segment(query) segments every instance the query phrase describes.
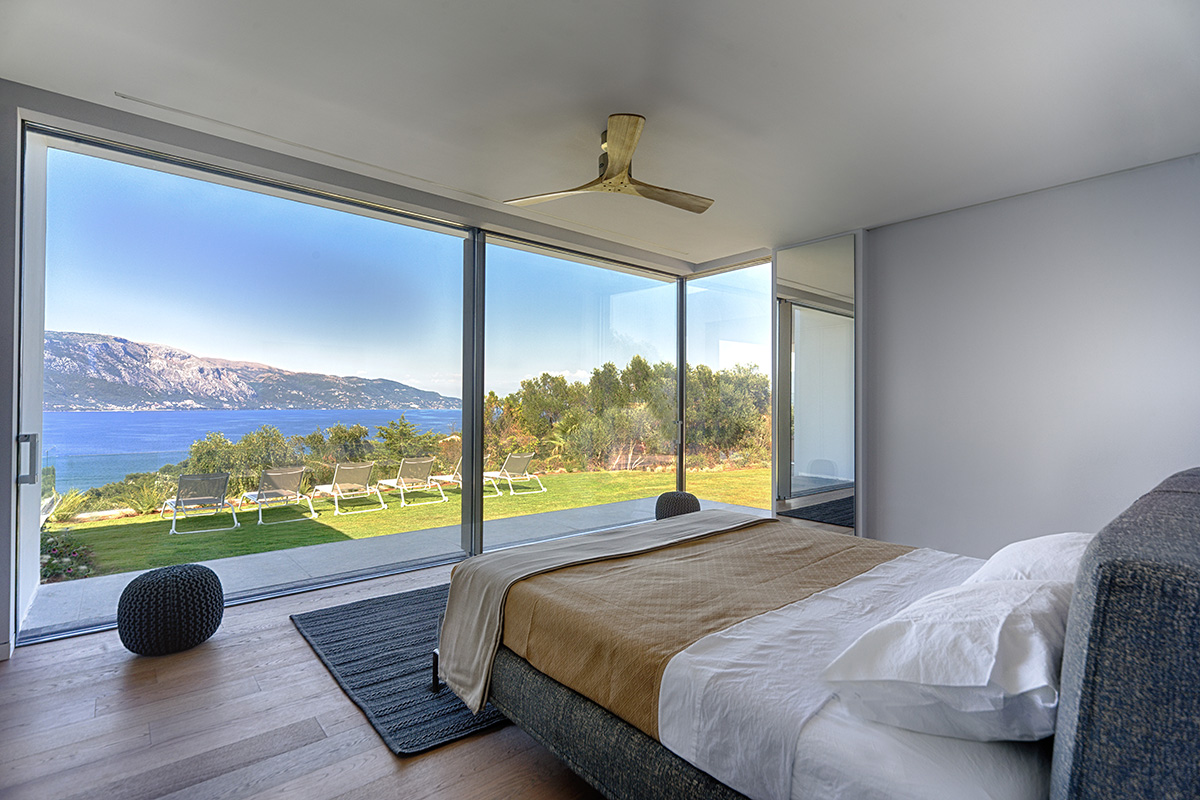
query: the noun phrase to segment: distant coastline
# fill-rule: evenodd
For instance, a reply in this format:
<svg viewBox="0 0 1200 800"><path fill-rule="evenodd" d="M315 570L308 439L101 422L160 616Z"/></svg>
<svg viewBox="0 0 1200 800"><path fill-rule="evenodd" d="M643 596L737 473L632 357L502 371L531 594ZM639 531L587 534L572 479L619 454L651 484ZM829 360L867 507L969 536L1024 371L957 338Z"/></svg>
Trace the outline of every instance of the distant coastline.
<svg viewBox="0 0 1200 800"><path fill-rule="evenodd" d="M116 411L373 409L460 409L461 400L384 378L367 378L292 371L258 363L198 356L169 345L138 342L111 335L46 330L43 363L44 408L49 411Z"/></svg>

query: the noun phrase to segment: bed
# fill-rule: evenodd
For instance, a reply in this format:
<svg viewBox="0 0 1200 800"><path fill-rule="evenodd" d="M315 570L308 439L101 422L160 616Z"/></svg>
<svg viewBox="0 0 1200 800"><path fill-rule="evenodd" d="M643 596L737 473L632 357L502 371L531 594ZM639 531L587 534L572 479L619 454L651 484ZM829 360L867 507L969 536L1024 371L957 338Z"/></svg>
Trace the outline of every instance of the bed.
<svg viewBox="0 0 1200 800"><path fill-rule="evenodd" d="M832 534L790 535L788 526L703 512L595 537L595 541L552 544L532 555L516 548L467 561L456 570L441 644L444 678L471 706L486 698L610 798L1021 797L1192 797L1200 784L1200 701L1194 688L1200 644L1200 469L1174 474L1096 535L1064 534L1073 555L1058 555L1040 538L1012 557L980 560ZM1002 700L981 709L976 686L966 695L938 670L967 669L953 652L955 640L926 640L930 618L945 620L947 604L984 596L987 613L1002 592L1019 593L1029 613L1003 625L986 692L1007 681ZM896 678L913 657L935 681L915 688ZM475 685L456 670L481 653L487 666ZM758 554L743 560L731 543L740 541ZM683 612L662 603L670 595L686 598ZM914 638L939 644L913 654ZM954 622L975 616L952 605ZM795 549L813 556L797 566Z"/></svg>

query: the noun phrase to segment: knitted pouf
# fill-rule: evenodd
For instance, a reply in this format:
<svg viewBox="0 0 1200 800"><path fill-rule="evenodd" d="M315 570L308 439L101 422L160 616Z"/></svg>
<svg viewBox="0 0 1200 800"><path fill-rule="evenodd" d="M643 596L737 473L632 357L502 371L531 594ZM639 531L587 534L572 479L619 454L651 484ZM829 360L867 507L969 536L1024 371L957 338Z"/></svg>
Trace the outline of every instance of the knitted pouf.
<svg viewBox="0 0 1200 800"><path fill-rule="evenodd" d="M117 612L118 632L123 645L132 652L146 656L163 655L189 649L208 639L219 628L223 615L223 589L218 576L210 568L197 564L185 564L155 569L137 576L126 586L119 600Z"/></svg>
<svg viewBox="0 0 1200 800"><path fill-rule="evenodd" d="M700 510L700 502L693 494L686 492L673 491L664 493L659 496L656 503L655 518L660 519L693 512Z"/></svg>

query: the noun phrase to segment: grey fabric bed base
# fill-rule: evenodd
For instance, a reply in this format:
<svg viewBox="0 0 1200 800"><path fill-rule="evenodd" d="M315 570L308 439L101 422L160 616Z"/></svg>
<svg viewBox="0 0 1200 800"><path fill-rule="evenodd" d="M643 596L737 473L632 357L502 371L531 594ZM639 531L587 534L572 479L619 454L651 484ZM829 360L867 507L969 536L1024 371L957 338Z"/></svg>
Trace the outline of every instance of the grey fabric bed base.
<svg viewBox="0 0 1200 800"><path fill-rule="evenodd" d="M610 800L679 800L683 798L710 798L714 800L747 800L745 796L691 765L636 728L588 699L539 672L507 648L500 647L494 662L489 697L494 706L553 753Z"/></svg>

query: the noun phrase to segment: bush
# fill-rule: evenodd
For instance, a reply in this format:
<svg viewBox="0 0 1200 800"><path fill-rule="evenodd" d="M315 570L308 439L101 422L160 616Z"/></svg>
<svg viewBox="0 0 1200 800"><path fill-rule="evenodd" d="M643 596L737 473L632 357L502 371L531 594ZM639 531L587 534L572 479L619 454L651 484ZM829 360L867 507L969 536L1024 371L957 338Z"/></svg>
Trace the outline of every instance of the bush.
<svg viewBox="0 0 1200 800"><path fill-rule="evenodd" d="M117 496L119 501L140 514L148 514L159 510L164 502L170 494L171 487L166 483L165 479L159 479L154 476L146 475L126 485L123 491Z"/></svg>
<svg viewBox="0 0 1200 800"><path fill-rule="evenodd" d="M76 489L72 489L59 499L50 515L50 519L55 522L65 522L71 519L83 510L87 497Z"/></svg>
<svg viewBox="0 0 1200 800"><path fill-rule="evenodd" d="M43 532L41 536L41 579L44 584L88 577L96 571L91 548L81 544L70 534L69 530L54 532Z"/></svg>

